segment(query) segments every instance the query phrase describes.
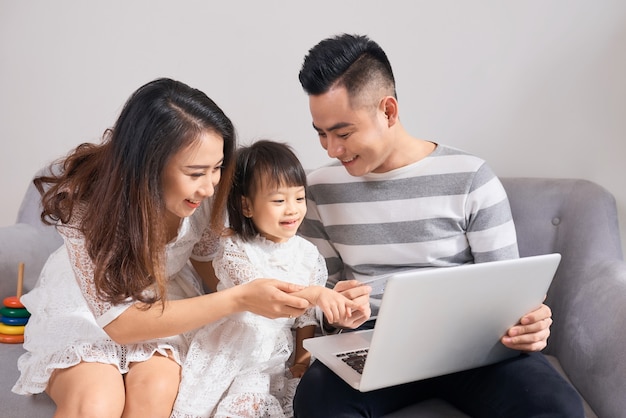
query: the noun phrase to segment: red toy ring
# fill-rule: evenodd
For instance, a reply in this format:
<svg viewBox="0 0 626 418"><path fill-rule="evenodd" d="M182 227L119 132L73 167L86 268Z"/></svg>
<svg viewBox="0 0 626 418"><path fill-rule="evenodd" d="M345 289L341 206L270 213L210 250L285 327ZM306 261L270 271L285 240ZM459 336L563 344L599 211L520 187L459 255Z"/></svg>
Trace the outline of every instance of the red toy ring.
<svg viewBox="0 0 626 418"><path fill-rule="evenodd" d="M24 335L13 335L1 334L0 332L0 343L15 344L23 343L24 341Z"/></svg>
<svg viewBox="0 0 626 418"><path fill-rule="evenodd" d="M22 304L17 296L9 296L11 297L6 297L3 302L4 306L5 306L9 308L24 308L24 305Z"/></svg>

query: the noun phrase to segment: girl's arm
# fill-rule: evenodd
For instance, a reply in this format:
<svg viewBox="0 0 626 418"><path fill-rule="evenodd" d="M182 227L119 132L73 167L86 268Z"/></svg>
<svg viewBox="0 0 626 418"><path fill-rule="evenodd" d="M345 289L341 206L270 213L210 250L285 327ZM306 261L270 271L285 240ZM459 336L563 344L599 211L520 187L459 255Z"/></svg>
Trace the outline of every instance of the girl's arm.
<svg viewBox="0 0 626 418"><path fill-rule="evenodd" d="M207 289L208 289L212 292L216 291L219 280L216 275L211 261L206 262L191 259L191 263L198 274L202 279Z"/></svg>
<svg viewBox="0 0 626 418"><path fill-rule="evenodd" d="M307 338L313 338L316 326L314 325L310 325L296 329L296 342L294 360L294 364L289 368L293 377L300 378L309 367L311 355L303 346L303 340Z"/></svg>

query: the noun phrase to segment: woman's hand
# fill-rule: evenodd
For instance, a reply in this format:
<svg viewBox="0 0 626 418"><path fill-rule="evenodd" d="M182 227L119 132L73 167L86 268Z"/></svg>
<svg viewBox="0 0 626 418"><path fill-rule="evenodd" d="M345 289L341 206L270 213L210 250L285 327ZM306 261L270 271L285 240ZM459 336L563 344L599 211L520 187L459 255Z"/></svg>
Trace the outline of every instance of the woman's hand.
<svg viewBox="0 0 626 418"><path fill-rule="evenodd" d="M547 345L547 341L550 334L550 327L552 323L551 310L547 305L542 304L539 308L522 317L519 323L509 329L501 341L506 347L517 350L531 352L543 350Z"/></svg>
<svg viewBox="0 0 626 418"><path fill-rule="evenodd" d="M236 301L240 306L239 311L247 311L273 319L283 317L296 317L304 313L309 304L307 300L290 294L301 290L305 287L273 279L257 279L245 284L231 288L235 293Z"/></svg>

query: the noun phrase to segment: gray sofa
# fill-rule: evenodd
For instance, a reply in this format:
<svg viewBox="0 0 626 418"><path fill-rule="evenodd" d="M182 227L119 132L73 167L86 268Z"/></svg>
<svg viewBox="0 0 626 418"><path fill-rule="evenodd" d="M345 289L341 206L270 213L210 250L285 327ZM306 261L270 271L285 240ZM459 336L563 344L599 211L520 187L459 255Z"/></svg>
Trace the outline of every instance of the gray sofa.
<svg viewBox="0 0 626 418"><path fill-rule="evenodd" d="M521 256L527 256L555 252L562 253L562 262L550 289L547 302L553 310L554 325L546 352L555 366L570 380L585 399L585 406L589 417L615 418L626 417L626 264L623 260L614 197L604 189L589 181L572 179L503 178L503 183L509 196L517 229ZM18 262L25 261L25 291L32 288L48 255L62 243L55 230L40 223L37 191L30 185L21 206L16 224L0 228L0 298L15 294ZM15 395L9 391L18 376L16 360L23 351L21 345L0 344L0 417L8 418L27 417L31 418L52 417L55 405L45 394L28 397ZM466 415L437 399L389 415L389 417L462 417Z"/></svg>

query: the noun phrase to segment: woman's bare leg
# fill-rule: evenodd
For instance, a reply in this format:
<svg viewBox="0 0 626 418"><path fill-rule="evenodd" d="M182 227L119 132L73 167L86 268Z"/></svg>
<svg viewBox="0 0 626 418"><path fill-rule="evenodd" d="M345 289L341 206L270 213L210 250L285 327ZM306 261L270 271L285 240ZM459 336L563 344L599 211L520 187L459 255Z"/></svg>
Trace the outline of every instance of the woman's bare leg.
<svg viewBox="0 0 626 418"><path fill-rule="evenodd" d="M147 417L155 418L162 417L166 418L170 416L177 393L181 377L181 366L171 358L155 354L148 360L131 364L125 377L126 393L126 403L122 417L126 418Z"/></svg>
<svg viewBox="0 0 626 418"><path fill-rule="evenodd" d="M76 417L84 418L107 417L120 417L124 408L125 401L124 380L116 366L102 363L90 363L82 362L75 366L65 369L57 369L51 377L46 391L55 403L57 407L55 417L71 418Z"/></svg>

